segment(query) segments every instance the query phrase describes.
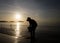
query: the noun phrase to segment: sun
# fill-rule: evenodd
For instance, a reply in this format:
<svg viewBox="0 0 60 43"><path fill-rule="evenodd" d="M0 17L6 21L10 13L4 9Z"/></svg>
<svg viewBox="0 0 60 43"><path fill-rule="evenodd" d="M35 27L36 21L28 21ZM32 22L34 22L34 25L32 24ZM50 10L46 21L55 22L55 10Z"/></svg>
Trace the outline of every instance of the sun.
<svg viewBox="0 0 60 43"><path fill-rule="evenodd" d="M16 13L15 18L17 19L15 20L20 20L21 18L21 14L20 13Z"/></svg>
<svg viewBox="0 0 60 43"><path fill-rule="evenodd" d="M16 15L16 19L20 19L20 15Z"/></svg>

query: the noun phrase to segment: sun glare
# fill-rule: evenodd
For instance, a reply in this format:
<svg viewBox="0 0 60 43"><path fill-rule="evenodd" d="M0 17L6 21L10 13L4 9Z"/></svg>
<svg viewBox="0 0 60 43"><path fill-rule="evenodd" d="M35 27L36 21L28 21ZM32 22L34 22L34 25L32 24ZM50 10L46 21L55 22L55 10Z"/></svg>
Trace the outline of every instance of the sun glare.
<svg viewBox="0 0 60 43"><path fill-rule="evenodd" d="M21 14L20 13L16 13L15 18L17 19L15 20L20 20L21 18Z"/></svg>
<svg viewBox="0 0 60 43"><path fill-rule="evenodd" d="M19 19L20 17L20 15L16 15L16 19Z"/></svg>

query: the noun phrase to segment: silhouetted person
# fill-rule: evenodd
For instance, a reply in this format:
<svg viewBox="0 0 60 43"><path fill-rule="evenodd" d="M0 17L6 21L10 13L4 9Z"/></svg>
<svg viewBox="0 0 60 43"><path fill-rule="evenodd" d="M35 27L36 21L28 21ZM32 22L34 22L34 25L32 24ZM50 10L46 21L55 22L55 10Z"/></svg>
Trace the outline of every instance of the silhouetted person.
<svg viewBox="0 0 60 43"><path fill-rule="evenodd" d="M30 25L29 25L28 29L31 35L32 40L36 39L35 38L35 32L37 25L36 21L32 19L29 17L28 16L27 21L28 21Z"/></svg>

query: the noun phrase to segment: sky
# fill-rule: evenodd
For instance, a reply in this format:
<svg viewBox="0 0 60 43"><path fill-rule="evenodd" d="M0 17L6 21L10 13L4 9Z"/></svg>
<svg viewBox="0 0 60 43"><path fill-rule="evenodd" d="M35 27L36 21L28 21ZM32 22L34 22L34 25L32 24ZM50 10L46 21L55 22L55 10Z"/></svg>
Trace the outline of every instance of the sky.
<svg viewBox="0 0 60 43"><path fill-rule="evenodd" d="M27 17L30 17L34 19L38 22L49 22L53 21L51 22L60 21L60 0L0 0L0 20L6 20L10 21L12 20L16 20L14 17L18 11L22 17L21 19L20 17L20 20L24 20L23 21L27 19Z"/></svg>

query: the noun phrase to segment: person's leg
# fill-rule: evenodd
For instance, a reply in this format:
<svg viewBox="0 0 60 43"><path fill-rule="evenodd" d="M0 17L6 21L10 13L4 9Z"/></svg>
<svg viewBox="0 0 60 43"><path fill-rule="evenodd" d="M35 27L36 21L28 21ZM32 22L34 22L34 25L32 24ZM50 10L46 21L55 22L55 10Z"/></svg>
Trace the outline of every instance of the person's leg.
<svg viewBox="0 0 60 43"><path fill-rule="evenodd" d="M34 36L33 38L34 34L33 36L33 30L31 33L31 43L34 43Z"/></svg>
<svg viewBox="0 0 60 43"><path fill-rule="evenodd" d="M35 29L32 34L33 34L32 37L33 35L33 39L35 39Z"/></svg>
<svg viewBox="0 0 60 43"><path fill-rule="evenodd" d="M31 43L34 43L35 39L35 30L32 30L30 34L31 34Z"/></svg>
<svg viewBox="0 0 60 43"><path fill-rule="evenodd" d="M33 34L33 38L35 41L35 33L36 27L34 27Z"/></svg>
<svg viewBox="0 0 60 43"><path fill-rule="evenodd" d="M31 39L33 35L32 31L31 30L30 35L31 33Z"/></svg>

